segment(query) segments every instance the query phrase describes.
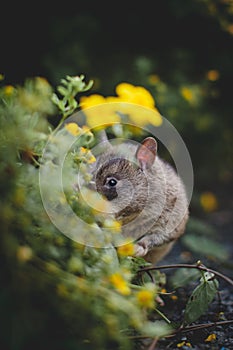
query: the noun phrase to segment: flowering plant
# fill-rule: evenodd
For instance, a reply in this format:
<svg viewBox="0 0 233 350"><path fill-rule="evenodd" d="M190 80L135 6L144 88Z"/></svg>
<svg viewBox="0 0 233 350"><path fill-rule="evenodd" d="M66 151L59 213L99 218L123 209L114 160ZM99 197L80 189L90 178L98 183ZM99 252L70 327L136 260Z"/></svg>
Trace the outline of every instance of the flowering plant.
<svg viewBox="0 0 233 350"><path fill-rule="evenodd" d="M78 102L75 94L84 92L91 88L92 83L85 84L84 77L67 77L58 88L58 96L44 78L37 77L26 81L24 86L3 86L0 90L0 128L1 132L0 145L0 180L1 194L0 215L1 229L0 246L1 280L4 284L0 294L2 309L0 320L2 331L0 342L9 348L9 330L14 333L14 339L19 349L48 347L54 349L60 346L67 349L81 348L86 349L130 349L134 347L133 337L160 338L172 332L171 321L156 307L161 300L159 295L165 293L166 278L143 260L134 258L134 243L128 239L122 239L116 250L111 244L112 236L118 237L121 231L121 223L112 218L100 214L106 204L87 185L90 180L88 169L96 160L91 148L96 139L98 129L104 118L104 127L111 128L111 132L125 136L140 131L129 124L133 122L140 126L151 124L158 127L163 121L155 105L154 99L145 88L123 83L119 84L116 89L117 96L105 97L98 95L81 96ZM179 329L196 320L206 309L215 296L218 286L214 273L200 264L185 267L198 268L198 273L186 275L185 280L202 276L199 284L193 292L188 302L184 315L184 320ZM85 117L84 124L68 119L78 108ZM202 197L203 204L209 211L215 205L212 196ZM146 112L138 115L132 105L143 106ZM129 122L123 130L116 127L122 119ZM73 181L78 169L80 175L78 187ZM81 220L77 222L67 209L68 206ZM61 114L54 126L50 118L56 114ZM100 114L94 117L93 108L107 114ZM93 239L90 244L85 244L86 237ZM60 228L65 219L64 233ZM63 182L63 188L58 187L61 178ZM170 299L174 301L178 298L172 294ZM185 278L182 274L181 279L183 284ZM175 283L179 280L176 274Z"/></svg>
<svg viewBox="0 0 233 350"><path fill-rule="evenodd" d="M1 273L8 291L7 300L1 314L8 315L10 321L4 321L3 341L7 343L7 331L13 316L10 311L8 302L14 305L14 336L24 349L30 338L33 345L40 341L41 335L45 339L51 339L50 348L56 347L58 331L62 335L60 341L64 344L71 340L77 347L101 349L121 346L125 349L131 348L132 344L127 335L137 332L146 335L149 328L150 337L168 333L168 327L164 324L157 324L149 320L150 313L156 304L155 300L160 288L148 280L143 285L132 283L135 276L133 253L133 243L127 242L116 250L112 248L100 249L86 246L65 236L49 219L42 204L40 190L39 173L44 166L47 171L46 178L53 180L44 185L47 196L52 199L50 203L54 210L59 210L68 203L76 214L87 221L92 228L96 230L95 217L97 216L103 227L116 233L120 231L120 224L113 219L99 217L98 210L102 204L87 187L85 194L99 205L95 212L88 207L75 187L70 187L70 179L78 167L82 164L81 177L84 182L89 180L85 166L91 165L95 160L89 146L94 140L95 136L90 128L95 123L87 114L87 125L79 125L73 122L63 123L75 110L80 105L82 109L93 97L83 97L78 104L75 98L76 92L80 93L90 88L91 83L85 84L84 76L62 79L63 86L58 87L59 96L55 94L49 83L43 78L35 78L27 81L23 87L3 86L0 91L1 133L0 155L1 163L0 171L1 181L1 266L7 266ZM55 193L57 180L55 171L60 161L63 148L71 142L72 146L66 156L65 162L67 166L64 171L64 193ZM145 98L153 109L152 97L145 91L138 88L138 98ZM132 86L123 85L117 89L122 98L132 90ZM55 127L50 122L51 116L60 112L61 116ZM17 325L19 321L26 325L23 329ZM82 230L81 226L74 226L77 232ZM72 329L72 335L68 334L67 328ZM32 326L39 323L39 327Z"/></svg>

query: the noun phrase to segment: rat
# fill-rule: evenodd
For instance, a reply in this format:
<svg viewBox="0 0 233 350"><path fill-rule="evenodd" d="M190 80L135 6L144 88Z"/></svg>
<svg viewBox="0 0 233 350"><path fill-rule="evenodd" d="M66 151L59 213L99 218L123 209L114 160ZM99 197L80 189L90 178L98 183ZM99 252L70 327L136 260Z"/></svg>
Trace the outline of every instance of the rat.
<svg viewBox="0 0 233 350"><path fill-rule="evenodd" d="M184 184L174 168L167 162L161 159L157 153L157 141L152 137L146 137L139 145L135 143L122 143L119 145L113 145L106 139L104 143L104 151L98 156L93 175L96 190L107 200L116 219L120 221L122 225L122 236L132 238L135 244L135 257L142 257L147 261L154 264L163 258L171 249L178 238L184 233L189 214L187 197Z"/></svg>

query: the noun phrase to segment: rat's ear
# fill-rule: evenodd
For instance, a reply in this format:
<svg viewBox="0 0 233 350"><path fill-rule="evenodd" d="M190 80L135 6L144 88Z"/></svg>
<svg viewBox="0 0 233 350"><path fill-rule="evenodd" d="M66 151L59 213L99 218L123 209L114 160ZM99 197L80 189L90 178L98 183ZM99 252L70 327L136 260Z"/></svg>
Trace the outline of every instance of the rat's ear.
<svg viewBox="0 0 233 350"><path fill-rule="evenodd" d="M141 144L138 148L136 153L136 157L142 169L142 170L151 168L155 160L157 152L157 143L155 139L151 137L147 137L147 138L143 140Z"/></svg>

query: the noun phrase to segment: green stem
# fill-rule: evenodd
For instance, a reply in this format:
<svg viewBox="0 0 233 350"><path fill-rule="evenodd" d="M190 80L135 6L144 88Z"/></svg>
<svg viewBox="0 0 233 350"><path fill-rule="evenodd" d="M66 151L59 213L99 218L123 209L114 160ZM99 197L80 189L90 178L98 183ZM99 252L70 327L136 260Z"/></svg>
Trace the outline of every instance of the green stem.
<svg viewBox="0 0 233 350"><path fill-rule="evenodd" d="M161 311L156 308L155 307L155 311L169 324L171 324L171 322Z"/></svg>

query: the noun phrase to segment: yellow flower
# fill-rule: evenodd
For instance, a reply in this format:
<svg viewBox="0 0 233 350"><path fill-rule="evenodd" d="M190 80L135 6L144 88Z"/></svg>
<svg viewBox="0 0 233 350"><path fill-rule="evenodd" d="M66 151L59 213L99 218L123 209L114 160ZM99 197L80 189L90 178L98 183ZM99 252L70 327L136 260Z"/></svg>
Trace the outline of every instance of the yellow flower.
<svg viewBox="0 0 233 350"><path fill-rule="evenodd" d="M90 133L90 129L88 126L84 125L82 128L83 132L85 133L89 133L92 135L91 131Z"/></svg>
<svg viewBox="0 0 233 350"><path fill-rule="evenodd" d="M68 132L74 136L76 136L80 134L80 130L79 126L76 123L73 122L65 124L65 128Z"/></svg>
<svg viewBox="0 0 233 350"><path fill-rule="evenodd" d="M219 79L220 75L218 70L209 70L206 75L207 79L211 81L215 81Z"/></svg>
<svg viewBox="0 0 233 350"><path fill-rule="evenodd" d="M181 94L185 100L189 102L189 103L193 103L194 101L194 97L193 93L191 89L187 87L182 87L181 90Z"/></svg>
<svg viewBox="0 0 233 350"><path fill-rule="evenodd" d="M200 197L200 201L201 205L206 212L211 212L217 209L218 205L218 202L216 196L211 192L203 192Z"/></svg>
<svg viewBox="0 0 233 350"><path fill-rule="evenodd" d="M157 126L162 125L162 118L160 114L155 106L155 102L153 97L148 90L141 86L135 86L131 84L127 83L121 83L116 86L116 91L121 101L126 103L123 106L123 113L125 112L136 125L143 126L147 124L151 124ZM140 108L137 106L145 107L147 108Z"/></svg>
<svg viewBox="0 0 233 350"><path fill-rule="evenodd" d="M148 90L141 86L135 86L131 84L122 82L116 86L116 92L117 96L112 96L104 97L98 94L95 94L88 96L81 97L80 102L80 107L85 110L87 124L92 128L97 127L101 128L103 124L110 125L121 122L120 114L129 116L132 121L140 126L143 126L147 124L152 124L158 127L162 122L162 117L155 106L155 102L153 97ZM139 109L138 106L147 107Z"/></svg>
<svg viewBox="0 0 233 350"><path fill-rule="evenodd" d="M135 123L137 126L141 126L143 127L145 125L151 124L155 126L160 126L162 123L162 118L160 114L156 108L152 109L146 107L146 108L139 107L132 104L131 109L131 110L129 113L130 118L134 124Z"/></svg>
<svg viewBox="0 0 233 350"><path fill-rule="evenodd" d="M182 342L177 344L177 347L180 348L184 346L188 347L192 347L191 343L189 342L184 341Z"/></svg>
<svg viewBox="0 0 233 350"><path fill-rule="evenodd" d="M92 151L89 151L88 158L87 162L90 164L91 164L95 162L96 162L96 158L95 157L91 152Z"/></svg>
<svg viewBox="0 0 233 350"><path fill-rule="evenodd" d="M120 232L121 230L121 223L119 221L112 219L108 219L104 221L104 228L110 229L115 231L116 232Z"/></svg>
<svg viewBox="0 0 233 350"><path fill-rule="evenodd" d="M129 287L127 282L120 273L115 273L111 275L109 279L112 284L119 293L123 295L129 295L131 291Z"/></svg>
<svg viewBox="0 0 233 350"><path fill-rule="evenodd" d="M95 156L92 153L89 149L82 147L80 147L80 153L82 157L83 155L86 159L87 163L91 164L95 162L96 160Z"/></svg>
<svg viewBox="0 0 233 350"><path fill-rule="evenodd" d="M115 123L120 122L120 117L116 113L116 111L110 102L112 102L102 96L97 94L93 94L93 95L81 97L80 102L80 107L84 110L85 110L86 119L87 123L90 128L103 128L103 124L105 124L105 128L107 125L111 125Z"/></svg>
<svg viewBox="0 0 233 350"><path fill-rule="evenodd" d="M97 94L93 94L89 96L82 96L80 99L80 107L83 109L91 107L102 104L106 102L104 97L101 95Z"/></svg>
<svg viewBox="0 0 233 350"><path fill-rule="evenodd" d="M205 342L211 342L216 340L216 334L213 333L209 335L205 340Z"/></svg>
<svg viewBox="0 0 233 350"><path fill-rule="evenodd" d="M123 245L118 247L117 250L118 254L121 256L132 256L134 254L135 250L134 244L133 242L129 242Z"/></svg>
<svg viewBox="0 0 233 350"><path fill-rule="evenodd" d="M4 91L5 95L8 95L9 96L13 94L14 88L12 85L7 85L4 87Z"/></svg>
<svg viewBox="0 0 233 350"><path fill-rule="evenodd" d="M150 290L142 290L138 292L136 296L138 301L139 305L148 308L154 308L155 303L154 298L154 292Z"/></svg>
<svg viewBox="0 0 233 350"><path fill-rule="evenodd" d="M141 86L135 86L131 84L122 82L116 86L116 92L117 94L122 100L123 101L137 104L151 108L155 108L155 102L152 96L148 90Z"/></svg>
<svg viewBox="0 0 233 350"><path fill-rule="evenodd" d="M17 257L20 262L25 262L31 259L33 254L32 249L28 246L20 246L17 250Z"/></svg>
<svg viewBox="0 0 233 350"><path fill-rule="evenodd" d="M84 147L80 147L80 150L81 154L85 154L86 155L88 151L88 149Z"/></svg>

